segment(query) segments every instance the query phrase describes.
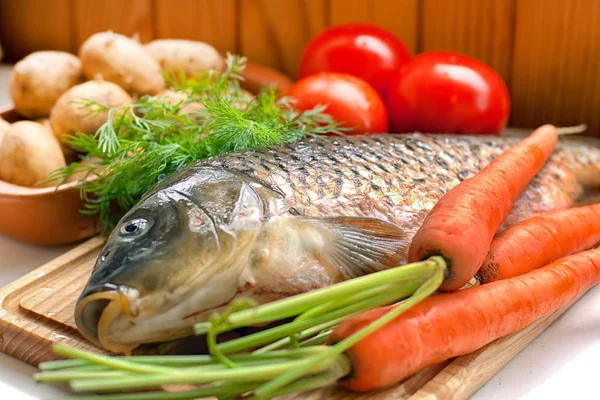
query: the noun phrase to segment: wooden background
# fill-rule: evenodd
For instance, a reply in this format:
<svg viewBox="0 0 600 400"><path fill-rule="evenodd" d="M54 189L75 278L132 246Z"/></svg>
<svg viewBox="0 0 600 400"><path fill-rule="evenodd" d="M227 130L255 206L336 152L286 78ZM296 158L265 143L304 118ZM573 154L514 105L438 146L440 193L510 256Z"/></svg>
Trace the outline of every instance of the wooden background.
<svg viewBox="0 0 600 400"><path fill-rule="evenodd" d="M58 49L76 52L80 44L92 33L108 29L128 35L138 35L143 42L156 38L187 38L209 42L220 50L241 53L253 61L275 67L293 77L301 50L311 36L328 26L351 21L363 21L376 23L398 34L414 53L442 49L453 50L478 58L495 68L506 81L512 95L513 107L511 125L523 127L533 127L547 122L563 125L588 123L591 135L600 137L600 0L0 0L0 39L5 50L7 61L14 61L33 51L41 49Z"/></svg>

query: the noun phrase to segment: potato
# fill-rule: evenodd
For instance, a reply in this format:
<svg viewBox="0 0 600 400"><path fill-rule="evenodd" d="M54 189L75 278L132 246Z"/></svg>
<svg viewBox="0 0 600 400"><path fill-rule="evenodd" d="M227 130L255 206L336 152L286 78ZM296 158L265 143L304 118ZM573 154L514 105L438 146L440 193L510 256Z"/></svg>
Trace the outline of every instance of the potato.
<svg viewBox="0 0 600 400"><path fill-rule="evenodd" d="M52 130L60 143L64 143L67 135L72 135L78 132L82 132L91 134L96 132L108 119L108 110L89 115L90 109L82 108L81 104L74 103L73 100L82 99L94 100L107 106L114 107L131 104L133 99L120 87L113 83L97 80L95 81L89 81L79 85L75 86L63 94L58 100L50 115L50 119Z"/></svg>
<svg viewBox="0 0 600 400"><path fill-rule="evenodd" d="M155 95L165 88L166 84L159 64L153 57L148 54L140 43L125 36L111 32L102 32L90 36L81 46L79 50L79 57L81 58L83 71L86 77L90 79L100 78L117 84L128 92L143 95Z"/></svg>
<svg viewBox="0 0 600 400"><path fill-rule="evenodd" d="M189 96L185 92L167 89L159 93L158 98L164 103L168 104L173 105L183 102L180 108L176 115L182 115L187 114L194 111L199 108L203 107L201 103L197 102L191 102L185 103L189 100Z"/></svg>
<svg viewBox="0 0 600 400"><path fill-rule="evenodd" d="M99 174L106 168L102 164L101 160L95 157L92 157L91 160L78 160L79 163L86 166L92 167L95 172ZM88 170L80 170L75 172L67 178L67 182L77 182L82 181L86 178L92 178L96 176L93 172L88 175Z"/></svg>
<svg viewBox="0 0 600 400"><path fill-rule="evenodd" d="M36 118L48 116L52 107L60 96L71 87L84 81L80 62L76 56L65 52L57 51L39 51L30 54L20 61L16 63L11 73L9 84L9 91L16 110L20 114L28 118Z"/></svg>
<svg viewBox="0 0 600 400"><path fill-rule="evenodd" d="M6 132L0 146L0 179L7 182L23 186L34 186L38 183L47 179L52 171L66 166L66 162L56 138L48 134L41 124L31 121L20 121L12 124ZM55 186L57 183L48 183L43 186Z"/></svg>
<svg viewBox="0 0 600 400"><path fill-rule="evenodd" d="M2 118L1 116L0 119L0 131L5 131L10 125L10 123Z"/></svg>
<svg viewBox="0 0 600 400"><path fill-rule="evenodd" d="M154 59L158 61L162 69L172 72L179 73L181 70L186 76L190 77L206 71L213 70L223 71L225 67L225 62L217 50L213 47L203 42L177 39L163 39L150 42L145 45L146 50Z"/></svg>
<svg viewBox="0 0 600 400"><path fill-rule="evenodd" d="M78 161L79 157L77 153L69 146L65 144L59 142L59 143L67 164L70 164L71 162ZM38 119L34 121L46 128L46 133L52 137L56 138L49 119L45 118L46 119Z"/></svg>
<svg viewBox="0 0 600 400"><path fill-rule="evenodd" d="M164 103L168 104L173 105L177 104L183 101L184 103L188 99L188 95L182 91L178 91L167 89L160 92L157 97Z"/></svg>
<svg viewBox="0 0 600 400"><path fill-rule="evenodd" d="M53 132L51 124L49 119L47 118L40 118L42 119L37 119L33 121L36 122L42 125L43 127L47 128L48 133L53 135Z"/></svg>
<svg viewBox="0 0 600 400"><path fill-rule="evenodd" d="M199 102L189 102L189 103L182 105L182 106L177 113L177 115L184 115L196 112L204 108L203 104Z"/></svg>

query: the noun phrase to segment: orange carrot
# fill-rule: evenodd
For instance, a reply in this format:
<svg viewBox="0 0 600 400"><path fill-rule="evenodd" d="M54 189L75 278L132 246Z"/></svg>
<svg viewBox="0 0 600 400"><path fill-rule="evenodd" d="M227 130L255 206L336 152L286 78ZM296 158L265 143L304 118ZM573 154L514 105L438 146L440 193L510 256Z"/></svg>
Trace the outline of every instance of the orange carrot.
<svg viewBox="0 0 600 400"><path fill-rule="evenodd" d="M490 250L477 275L481 284L517 276L541 267L562 257L589 249L600 242L600 203L588 206L579 207L553 212L528 219L510 227L497 235L492 242Z"/></svg>
<svg viewBox="0 0 600 400"><path fill-rule="evenodd" d="M352 364L352 373L339 383L354 391L367 391L391 386L426 367L460 355L466 354L478 349L498 338L521 329L568 304L600 281L600 249L595 249L563 258L544 267L520 276L450 293L439 294L428 298L362 340L346 351ZM372 310L350 318L339 324L329 337L329 343L336 343L359 331L389 311L392 306Z"/></svg>
<svg viewBox="0 0 600 400"><path fill-rule="evenodd" d="M484 260L494 236L516 201L532 179L542 167L555 149L558 139L557 129L551 125L544 125L518 144L505 151L486 167L473 177L462 182L445 194L434 207L413 239L408 256L410 262L421 261L433 255L441 255L449 266L446 277L440 288L443 292L458 289L467 283L475 274Z"/></svg>

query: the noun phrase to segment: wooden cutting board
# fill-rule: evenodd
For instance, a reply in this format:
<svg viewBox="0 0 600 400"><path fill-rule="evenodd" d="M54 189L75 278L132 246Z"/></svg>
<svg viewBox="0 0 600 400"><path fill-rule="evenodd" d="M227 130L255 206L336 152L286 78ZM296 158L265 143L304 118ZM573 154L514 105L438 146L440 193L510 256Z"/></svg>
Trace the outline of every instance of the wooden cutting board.
<svg viewBox="0 0 600 400"><path fill-rule="evenodd" d="M92 267L104 241L99 238L93 238L8 285L0 290L0 351L34 365L55 359L51 349L52 344L58 342L104 354L104 351L86 341L77 331L73 318L74 305L89 276ZM286 399L330 399L335 400L368 399L376 400L391 399L445 399L467 399L514 357L569 307L566 307L518 332L500 339L477 351L445 363L430 367L388 390L363 394L352 393L336 387L332 387L301 394L286 396ZM137 354L160 353L162 348L155 346L148 346L138 350Z"/></svg>

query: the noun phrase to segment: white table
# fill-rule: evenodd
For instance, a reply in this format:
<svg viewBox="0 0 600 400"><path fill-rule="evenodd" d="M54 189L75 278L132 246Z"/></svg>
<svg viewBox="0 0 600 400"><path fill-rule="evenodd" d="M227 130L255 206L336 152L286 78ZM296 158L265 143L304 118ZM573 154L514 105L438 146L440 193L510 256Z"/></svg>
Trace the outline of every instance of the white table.
<svg viewBox="0 0 600 400"><path fill-rule="evenodd" d="M585 399L600 399L596 379L600 379L600 285L587 294L525 349L480 390L472 398L477 400L544 399L567 399L575 397ZM66 394L64 387L55 387L48 385L36 385L30 377L37 369L0 352L0 398L5 399L16 400L49 398ZM51 248L28 245L0 235L0 286L5 285L68 250L71 247ZM7 84L9 67L5 65L0 65L0 105L8 102Z"/></svg>
<svg viewBox="0 0 600 400"><path fill-rule="evenodd" d="M73 246L47 247L29 245L0 234L0 287L5 285L24 275L70 249ZM36 385L30 376L38 370L27 364L0 352L0 397L4 399L16 400L27 399L39 399L51 397L64 396L65 392L49 385Z"/></svg>

